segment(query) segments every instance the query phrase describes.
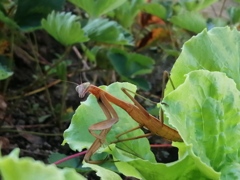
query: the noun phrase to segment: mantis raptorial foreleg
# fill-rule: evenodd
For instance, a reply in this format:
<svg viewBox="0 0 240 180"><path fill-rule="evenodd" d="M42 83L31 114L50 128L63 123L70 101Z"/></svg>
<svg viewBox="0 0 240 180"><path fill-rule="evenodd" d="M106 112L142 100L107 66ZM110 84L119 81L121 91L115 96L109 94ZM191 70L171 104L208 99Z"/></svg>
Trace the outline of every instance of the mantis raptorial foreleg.
<svg viewBox="0 0 240 180"><path fill-rule="evenodd" d="M98 123L94 124L89 127L89 132L95 137L99 139L102 139L102 137L101 137L95 133L94 132L94 131L103 130L110 128L119 120L118 116L116 112L113 108L111 104L109 103L104 95L100 95L102 96L99 99L99 104L102 109L104 113L107 118L107 120L102 121Z"/></svg>
<svg viewBox="0 0 240 180"><path fill-rule="evenodd" d="M117 114L116 112L111 105L107 100L103 93L102 95L100 95L98 103L103 111L105 115L107 118L107 120L97 123L89 127L89 131L93 136L97 138L91 146L87 152L84 158L84 159L86 162L95 163L99 163L103 161L91 161L90 159L93 154L99 149L104 142L108 133L111 129L111 128L118 120L119 119ZM97 130L101 130L100 134L97 134L93 132Z"/></svg>
<svg viewBox="0 0 240 180"><path fill-rule="evenodd" d="M100 161L94 161L90 160L91 156L100 148L102 144L102 140L100 139L96 139L91 146L87 152L84 157L84 160L89 163L98 164L102 162L102 160ZM102 130L99 135L99 136L103 137L107 137L106 136L110 130L112 128L107 128L109 129Z"/></svg>

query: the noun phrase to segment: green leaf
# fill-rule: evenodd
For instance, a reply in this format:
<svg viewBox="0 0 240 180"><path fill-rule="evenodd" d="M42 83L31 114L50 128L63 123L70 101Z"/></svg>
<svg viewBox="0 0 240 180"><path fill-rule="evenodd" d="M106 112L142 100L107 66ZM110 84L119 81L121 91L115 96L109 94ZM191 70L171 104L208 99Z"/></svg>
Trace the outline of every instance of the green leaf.
<svg viewBox="0 0 240 180"><path fill-rule="evenodd" d="M214 27L225 27L230 23L225 19L224 19L221 17L214 17L216 18L212 18L210 23L209 21L207 26L209 27L206 29L212 29Z"/></svg>
<svg viewBox="0 0 240 180"><path fill-rule="evenodd" d="M56 69L56 73L58 77L62 80L66 81L67 73L67 68L70 64L71 66L71 61L69 60L64 60L57 64Z"/></svg>
<svg viewBox="0 0 240 180"><path fill-rule="evenodd" d="M35 161L34 159L27 157L21 158L17 157L19 156L19 149L16 149L12 151L10 155L6 156L0 158L0 168L1 174L4 180L36 180L41 180L45 179L50 180L57 180L55 179L62 180L79 180L83 179L84 180L85 178L79 174L73 169L66 168L62 169L58 169L55 165L45 165L43 162L39 161Z"/></svg>
<svg viewBox="0 0 240 180"><path fill-rule="evenodd" d="M0 21L7 25L7 26L12 28L15 29L19 28L19 27L16 22L11 19L5 15L1 10L0 12Z"/></svg>
<svg viewBox="0 0 240 180"><path fill-rule="evenodd" d="M195 10L201 10L207 7L216 2L218 1L216 0L180 0L180 4L186 8L186 9L190 11Z"/></svg>
<svg viewBox="0 0 240 180"><path fill-rule="evenodd" d="M125 51L118 49L111 49L108 53L108 57L110 61L119 75L123 77L123 79L128 80L133 83L137 85L143 85L138 87L146 87L146 85L143 86L144 80L143 78L138 78L135 76L147 74L152 72L154 63L155 63L151 58L135 53L128 53Z"/></svg>
<svg viewBox="0 0 240 180"><path fill-rule="evenodd" d="M57 40L64 45L71 45L75 43L77 43L84 42L88 40L88 37L85 36L84 32L81 28L81 24L78 22L79 18L75 15L70 14L72 13L66 13L62 12L62 13L57 12L53 12L47 16L47 19L43 19L42 22L42 27L51 35Z"/></svg>
<svg viewBox="0 0 240 180"><path fill-rule="evenodd" d="M144 0L130 0L132 1L127 1L119 7L118 8L114 10L114 14L112 18L116 19L116 21L120 23L124 28L130 28L134 22L134 21L136 17L139 12L139 5L143 4L144 2Z"/></svg>
<svg viewBox="0 0 240 180"><path fill-rule="evenodd" d="M122 180L122 178L117 174L112 171L106 169L100 166L94 164L90 164L86 163L85 162L84 167L88 167L94 170L99 177L101 177L101 179L112 180Z"/></svg>
<svg viewBox="0 0 240 180"><path fill-rule="evenodd" d="M8 61L5 57L1 56L0 57L0 80L2 80L6 79L14 74L13 73L12 71L11 70L10 72L7 66L9 59Z"/></svg>
<svg viewBox="0 0 240 180"><path fill-rule="evenodd" d="M171 78L176 88L183 83L185 78L184 75L194 70L205 69L211 71L216 71L225 72L228 77L232 78L236 83L239 90L240 88L240 73L239 68L240 58L239 60L240 54L239 48L240 46L240 34L235 28L231 30L229 27L218 27L213 29L209 31L205 30L185 43L182 49L182 52L173 67L171 71ZM165 94L167 94L173 90L173 88L169 82L166 89Z"/></svg>
<svg viewBox="0 0 240 180"><path fill-rule="evenodd" d="M187 74L185 82L182 84L175 90L167 95L162 101L168 106L163 105L163 108L171 124L177 129L187 146L191 146L194 154L206 165L213 168L217 172L221 172L223 176L229 175L231 170L230 166L239 167L240 162L239 147L240 139L235 137L240 137L240 105L240 93L236 86L236 83L224 73L218 72L212 72L205 70L196 70Z"/></svg>
<svg viewBox="0 0 240 180"><path fill-rule="evenodd" d="M57 166L59 167L66 167L77 168L79 165L79 157L74 158L70 159L69 160L62 163ZM67 157L66 155L58 153L53 153L49 156L48 161L49 163L53 163L59 160Z"/></svg>
<svg viewBox="0 0 240 180"><path fill-rule="evenodd" d="M149 91L151 87L150 82L149 84L149 80L145 79L142 77L134 77L136 78L124 77L123 75L122 80L128 82L129 82L136 85L138 87L145 91Z"/></svg>
<svg viewBox="0 0 240 180"><path fill-rule="evenodd" d="M89 38L94 41L105 43L113 44L128 45L132 45L132 39L130 35L118 24L114 21L110 21L107 19L99 18L91 21L83 28L83 29L87 35L88 33Z"/></svg>
<svg viewBox="0 0 240 180"><path fill-rule="evenodd" d="M41 123L42 123L50 117L52 116L50 114L46 114L46 115L39 116L38 118L38 122Z"/></svg>
<svg viewBox="0 0 240 180"><path fill-rule="evenodd" d="M146 3L142 5L141 4L140 9L147 13L157 16L163 19L166 19L167 17L167 12L166 8L162 5L158 3Z"/></svg>
<svg viewBox="0 0 240 180"><path fill-rule="evenodd" d="M91 0L69 0L70 2L79 7L83 9L92 17L98 17L107 13L122 5L122 4L126 2L126 0L97 0L99 1Z"/></svg>
<svg viewBox="0 0 240 180"><path fill-rule="evenodd" d="M171 17L170 22L171 22L175 25L187 30L197 33L201 32L205 27L206 29L206 20L200 13L194 12L184 11L186 12L181 12L181 13Z"/></svg>
<svg viewBox="0 0 240 180"><path fill-rule="evenodd" d="M14 72L11 72L7 70L3 67L0 65L0 80L2 80L6 79L14 74L12 73Z"/></svg>
<svg viewBox="0 0 240 180"><path fill-rule="evenodd" d="M156 163L141 159L132 159L126 158L126 152L124 152L111 146L111 153L114 158L116 162L115 164L119 172L120 172L126 176L134 177L138 179L144 179L148 180L149 179L154 180L159 178L168 180L177 179L219 179L220 173L217 173L207 166L201 162L200 162L198 157L192 154L191 148L187 147L187 151L184 155L179 161L171 163L166 164L160 163Z"/></svg>
<svg viewBox="0 0 240 180"><path fill-rule="evenodd" d="M106 120L106 118L102 110L98 104L95 96L90 95L87 100L81 103L72 119L71 123L68 129L65 130L64 135L64 143L68 143L71 149L81 151L85 148L89 148L91 146L95 139L89 132L88 129L91 125L101 121ZM155 158L150 150L149 142L146 138L136 139L136 140L117 143L117 147L126 151L130 152L139 157L155 162ZM119 121L114 125L110 131L107 136L106 143L110 143L116 140L117 135L137 126L139 124L133 120L126 112L117 106L113 105L119 117ZM124 87L132 91L136 92L136 87L129 83L122 83L116 82L107 87L102 85L101 88L116 97L126 102L133 103L122 91L121 88ZM142 130L137 130L120 137L123 139L131 137L135 137L143 134Z"/></svg>
<svg viewBox="0 0 240 180"><path fill-rule="evenodd" d="M96 56L101 49L102 48L98 46L94 46L92 49L88 49L85 45L84 47L84 44L81 44L81 47L83 51L84 51L86 56L88 60L92 62L96 62Z"/></svg>
<svg viewBox="0 0 240 180"><path fill-rule="evenodd" d="M62 168L66 168L66 167L70 168L74 168L78 173L85 174L93 170L90 170L92 169L85 167L81 167L83 166L82 163L78 162L80 161L79 157L74 157L76 158L72 158L59 164L57 164L57 167ZM68 156L63 154L57 153L53 153L49 156L48 161L50 163L54 163L61 159L65 158Z"/></svg>
<svg viewBox="0 0 240 180"><path fill-rule="evenodd" d="M222 180L227 179L225 180L234 179L239 179L240 175L240 164L238 163L234 163L230 164L230 165L223 168L222 170L221 179L224 179Z"/></svg>
<svg viewBox="0 0 240 180"><path fill-rule="evenodd" d="M238 23L240 20L240 8L238 7L230 7L227 12L228 12L229 15L231 19L232 23Z"/></svg>
<svg viewBox="0 0 240 180"><path fill-rule="evenodd" d="M42 18L46 18L47 15L54 10L57 11L61 11L64 4L64 0L33 0L35 1L29 0L25 0L23 1L18 1L18 4L16 13L14 18L18 25L24 30L32 30L36 28L40 28Z"/></svg>
<svg viewBox="0 0 240 180"><path fill-rule="evenodd" d="M141 75L151 73L153 69L154 62L151 58L144 56L140 54L132 53L128 53L125 51L118 49L110 49L112 50L108 52L108 56L111 62L116 70L120 75L128 77L132 77L132 78L138 75Z"/></svg>

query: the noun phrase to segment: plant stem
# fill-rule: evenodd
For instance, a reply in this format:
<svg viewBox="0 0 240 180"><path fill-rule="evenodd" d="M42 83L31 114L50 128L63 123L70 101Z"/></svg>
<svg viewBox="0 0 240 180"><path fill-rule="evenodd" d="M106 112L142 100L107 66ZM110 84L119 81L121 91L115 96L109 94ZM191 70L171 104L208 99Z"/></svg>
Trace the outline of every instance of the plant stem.
<svg viewBox="0 0 240 180"><path fill-rule="evenodd" d="M52 164L58 165L56 164L60 164L71 159L78 157L87 153L87 149L86 151L82 151L82 152L71 155L57 161Z"/></svg>

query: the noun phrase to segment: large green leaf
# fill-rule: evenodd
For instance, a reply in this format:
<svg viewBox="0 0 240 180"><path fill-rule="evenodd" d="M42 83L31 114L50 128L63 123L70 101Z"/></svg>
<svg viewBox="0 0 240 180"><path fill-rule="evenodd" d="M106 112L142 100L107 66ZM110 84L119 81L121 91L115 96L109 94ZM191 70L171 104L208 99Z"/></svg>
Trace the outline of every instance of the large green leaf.
<svg viewBox="0 0 240 180"><path fill-rule="evenodd" d="M191 147L185 147L186 150L184 155L179 161L166 164L160 163L156 163L141 159L132 159L126 158L126 152L121 151L120 149L115 148L112 146L108 149L111 149L110 153L112 154L116 162L115 164L119 172L120 172L126 176L129 176L145 180L158 180L161 176L161 179L167 180L182 179L182 180L189 179L219 179L220 173L215 172L211 167L207 166L201 162L199 158L192 153Z"/></svg>
<svg viewBox="0 0 240 180"><path fill-rule="evenodd" d="M227 76L233 79L236 83L239 90L240 88L240 73L239 69L240 65L240 53L239 49L240 45L240 33L235 28L231 30L229 27L219 28L215 28L209 31L205 30L185 43L182 49L182 52L173 67L171 71L171 78L176 88L183 83L185 78L184 75L194 70L205 69L211 71L215 71L226 72ZM170 83L167 84L166 95L173 90L173 89Z"/></svg>
<svg viewBox="0 0 240 180"><path fill-rule="evenodd" d="M184 83L180 85L177 89L168 94L163 100L164 103L163 108L166 114L169 118L169 122L177 129L187 146L191 147L194 154L206 165L213 168L216 171L222 173L222 177L233 177L231 179L239 173L240 156L239 151L240 138L236 138L240 136L240 105L240 93L236 86L236 84L232 79L227 77L225 73L217 72L212 72L205 70L198 70L190 72L187 76ZM199 165L199 169L203 168Z"/></svg>
<svg viewBox="0 0 240 180"><path fill-rule="evenodd" d="M5 180L44 180L42 179L49 180L84 180L85 178L79 174L73 169L66 168L62 169L58 169L55 165L45 165L43 162L37 161L29 157L19 158L19 149L14 149L16 150L12 151L10 155L2 157L0 157L0 165L1 177Z"/></svg>
<svg viewBox="0 0 240 180"><path fill-rule="evenodd" d="M75 15L73 15L70 13L65 13L63 12L61 13L53 11L52 13L47 16L47 19L43 19L42 22L42 27L57 40L64 45L71 45L75 43L82 42L84 42L88 40L88 37L85 36L84 32L81 28L81 26L80 22L78 22L79 19L80 18Z"/></svg>
<svg viewBox="0 0 240 180"><path fill-rule="evenodd" d="M98 104L95 96L90 95L86 101L82 102L76 111L73 117L69 128L65 130L64 135L64 143L68 143L71 149L81 151L85 148L89 148L95 139L89 132L88 129L91 125L107 119ZM132 141L128 141L121 143L117 143L117 147L124 150L132 153L138 157L143 159L147 159L155 163L155 159L150 149L149 143L146 138L137 139ZM117 106L113 105L119 117L119 121L114 125L110 131L107 136L106 143L112 142L116 140L116 135L126 131L139 125L123 110ZM136 92L136 86L129 83L114 83L109 86L101 86L101 88L105 90L114 96L122 100L127 102L132 103L130 99L121 91L121 88L124 87L132 91ZM131 137L135 137L143 134L142 130L138 130L128 133L122 137L123 139Z"/></svg>
<svg viewBox="0 0 240 180"><path fill-rule="evenodd" d="M98 18L88 22L88 23L83 29L87 35L88 35L91 40L104 43L115 44L128 45L132 45L132 39L131 37L117 22L113 21L109 21L108 19Z"/></svg>
<svg viewBox="0 0 240 180"><path fill-rule="evenodd" d="M75 5L85 10L90 16L94 17L98 17L111 11L123 4L126 0L92 0L68 0L71 2Z"/></svg>

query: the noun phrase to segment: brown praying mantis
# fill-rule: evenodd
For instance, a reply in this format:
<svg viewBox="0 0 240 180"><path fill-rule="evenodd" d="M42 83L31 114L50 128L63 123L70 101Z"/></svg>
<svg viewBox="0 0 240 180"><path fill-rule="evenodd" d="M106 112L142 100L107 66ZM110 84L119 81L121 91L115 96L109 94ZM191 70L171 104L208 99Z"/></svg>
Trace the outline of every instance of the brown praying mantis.
<svg viewBox="0 0 240 180"><path fill-rule="evenodd" d="M154 134L162 137L169 140L173 141L177 141L181 142L182 140L181 136L179 135L177 131L168 126L163 124L162 117L158 119L148 113L130 94L128 89L122 87L122 91L132 100L134 104L129 103L122 100L112 95L98 87L90 84L89 81L81 84L76 87L76 91L78 92L80 98L84 98L87 93L93 94L97 99L99 104L105 115L107 119L98 123L94 124L89 127L89 131L96 139L91 146L83 159L87 162L97 163L98 162L91 161L91 157L101 146L103 144L106 137L112 126L119 121L118 115L114 109L111 104L112 103L126 111L135 121L139 123L139 126L136 127L118 135L117 138L125 134L140 128L143 127L147 128L151 133L150 133L136 137L129 138L116 141L112 143L135 139L149 136ZM101 133L97 134L93 132L100 129Z"/></svg>

